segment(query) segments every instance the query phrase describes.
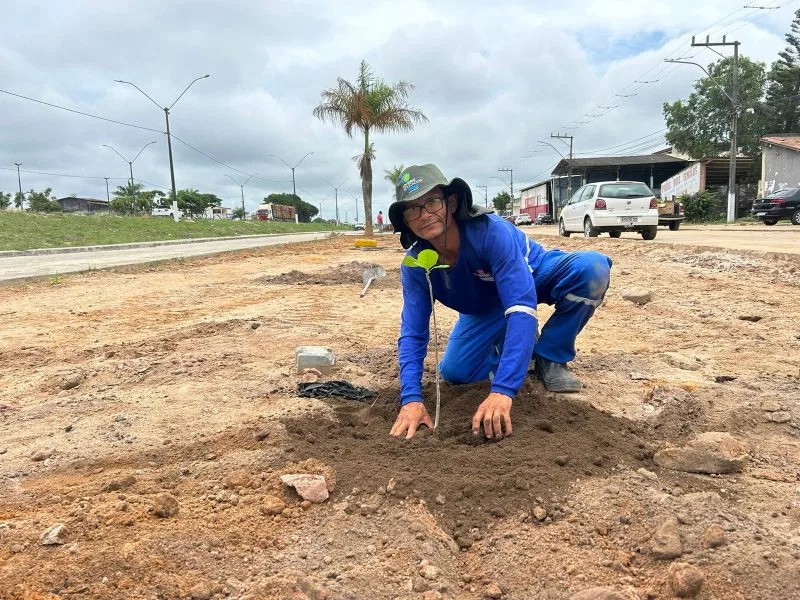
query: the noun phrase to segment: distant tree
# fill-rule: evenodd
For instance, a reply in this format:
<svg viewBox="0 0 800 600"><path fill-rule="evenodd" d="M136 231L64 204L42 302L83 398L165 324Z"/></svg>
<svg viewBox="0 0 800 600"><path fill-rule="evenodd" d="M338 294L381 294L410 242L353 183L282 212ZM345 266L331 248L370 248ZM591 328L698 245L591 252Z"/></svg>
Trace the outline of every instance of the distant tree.
<svg viewBox="0 0 800 600"><path fill-rule="evenodd" d="M507 210L511 205L511 197L509 193L505 191L502 191L495 196L492 200L494 207L498 213Z"/></svg>
<svg viewBox="0 0 800 600"><path fill-rule="evenodd" d="M310 222L313 217L317 215L319 211L317 207L309 203L302 201L300 197L295 194L279 193L281 194L271 194L264 198L264 203L272 203L296 207L299 222Z"/></svg>
<svg viewBox="0 0 800 600"><path fill-rule="evenodd" d="M779 60L773 63L768 76L766 100L762 107L765 115L766 122L765 133L800 133L800 9L795 12L791 27L791 31L784 36L789 46L779 53Z"/></svg>
<svg viewBox="0 0 800 600"><path fill-rule="evenodd" d="M412 131L415 125L428 120L422 111L410 108L407 102L409 94L414 88L412 83L401 81L390 85L373 74L367 62L362 60L355 84L339 77L336 87L324 90L321 94L321 102L313 111L314 116L323 121L328 121L341 125L348 136L352 137L354 129L362 131L364 138L363 152L355 157L362 182L366 236L372 236L372 161L375 156L374 146L370 141L370 132L386 133Z"/></svg>
<svg viewBox="0 0 800 600"><path fill-rule="evenodd" d="M121 196L131 197L135 196L143 191L144 186L140 183L132 183L129 181L123 186L117 186L116 190L112 192L115 197L123 197Z"/></svg>
<svg viewBox="0 0 800 600"><path fill-rule="evenodd" d="M244 208L242 207L237 207L232 210L232 216L237 219L244 220L246 217L246 213Z"/></svg>
<svg viewBox="0 0 800 600"><path fill-rule="evenodd" d="M733 107L726 94L732 95L733 58L727 57L707 66L710 77L702 77L695 82L693 91L686 102L679 101L663 103L663 111L667 127L666 140L677 150L695 159L719 155L730 150L730 129ZM737 142L741 152L751 157L760 155L760 139L765 132L765 119L760 111L745 109L759 106L764 95L766 77L764 63L753 61L744 56L739 58L739 91L738 95L739 113Z"/></svg>
<svg viewBox="0 0 800 600"><path fill-rule="evenodd" d="M4 193L0 190L0 210L5 210L10 206L11 202L12 194L10 193Z"/></svg>
<svg viewBox="0 0 800 600"><path fill-rule="evenodd" d="M199 216L203 214L206 208L213 206L221 206L222 200L215 195L208 193L201 193L197 190L193 189L184 189L177 192L177 201L179 210L193 216Z"/></svg>
<svg viewBox="0 0 800 600"><path fill-rule="evenodd" d="M396 200L396 186L399 180L400 176L405 169L405 165L401 163L401 164L393 166L392 168L384 171L384 179L389 182L392 186L392 190L393 196Z"/></svg>
<svg viewBox="0 0 800 600"><path fill-rule="evenodd" d="M24 204L24 194L20 192L16 192L14 195L14 204L16 208L21 210L23 208Z"/></svg>
<svg viewBox="0 0 800 600"><path fill-rule="evenodd" d="M34 212L43 212L47 213L58 212L62 210L62 207L57 203L55 198L52 194L52 189L47 187L44 191L37 192L32 189L28 192L29 211Z"/></svg>

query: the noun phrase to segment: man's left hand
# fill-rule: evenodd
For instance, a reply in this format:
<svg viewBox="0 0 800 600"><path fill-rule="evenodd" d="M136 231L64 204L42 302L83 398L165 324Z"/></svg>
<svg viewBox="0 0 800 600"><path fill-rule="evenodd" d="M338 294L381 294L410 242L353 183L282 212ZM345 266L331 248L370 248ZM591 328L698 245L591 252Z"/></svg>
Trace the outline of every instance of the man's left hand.
<svg viewBox="0 0 800 600"><path fill-rule="evenodd" d="M488 396L481 404L478 408L473 418L472 425L472 433L479 436L482 422L485 436L490 439L499 439L512 434L512 425L510 415L510 411L512 404L512 398L506 395L500 393L492 392Z"/></svg>

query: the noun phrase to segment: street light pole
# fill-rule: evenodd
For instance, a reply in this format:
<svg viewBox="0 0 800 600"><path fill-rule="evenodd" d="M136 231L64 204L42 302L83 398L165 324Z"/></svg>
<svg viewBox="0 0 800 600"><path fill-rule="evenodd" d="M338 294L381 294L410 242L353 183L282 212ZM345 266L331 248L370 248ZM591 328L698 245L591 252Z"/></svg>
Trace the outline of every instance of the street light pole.
<svg viewBox="0 0 800 600"><path fill-rule="evenodd" d="M513 214L514 202L513 179L513 169L507 168L498 168L498 172L510 172L510 179L511 201L511 210Z"/></svg>
<svg viewBox="0 0 800 600"><path fill-rule="evenodd" d="M13 163L16 165L18 173L18 179L20 199L20 209L24 209L24 195L22 191L20 170L20 166L23 164L22 162L18 163Z"/></svg>
<svg viewBox="0 0 800 600"><path fill-rule="evenodd" d="M482 188L484 189L485 197L485 206L488 207L488 186L484 185L477 185L476 188Z"/></svg>
<svg viewBox="0 0 800 600"><path fill-rule="evenodd" d="M106 144L100 145L110 149L116 153L124 161L129 164L130 172L130 190L133 196L135 204L137 194L134 185L134 180L132 168L132 165L138 158L146 148L150 145L157 143L157 141L151 141L143 146L141 149L133 159L129 161L118 151L113 147ZM108 181L106 177L106 183ZM107 187L107 193L108 191L108 185Z"/></svg>
<svg viewBox="0 0 800 600"><path fill-rule="evenodd" d="M274 154L270 154L269 156L276 158L289 168L290 168L292 172L293 193L296 197L295 169L308 157L314 154L313 152L309 152L304 156L293 166L289 165L284 159L279 156Z"/></svg>
<svg viewBox="0 0 800 600"><path fill-rule="evenodd" d="M176 188L171 140L171 136L169 120L170 111L174 106L195 82L210 77L210 73L203 76L195 78L183 91L169 107L163 107L139 87L133 83L122 80L114 80L115 82L128 84L135 88L158 107L159 109L164 111L166 122L166 133L168 141L168 148L172 190L172 201L176 202Z"/></svg>
<svg viewBox="0 0 800 600"><path fill-rule="evenodd" d="M738 149L737 135L739 106L738 105L738 51L739 41L727 42L724 35L721 42L711 43L708 35L705 42L696 42L693 35L691 46L696 47L706 47L711 49L715 46L734 46L733 63L733 72L731 94L727 93L724 87L699 63L677 59L664 59L665 62L689 64L699 67L709 78L719 88L732 104L732 112L730 136L730 148L727 209L727 223L735 222L736 214L736 160Z"/></svg>
<svg viewBox="0 0 800 600"><path fill-rule="evenodd" d="M107 201L110 203L109 183L109 179L108 177L104 177L105 180L107 192Z"/></svg>
<svg viewBox="0 0 800 600"><path fill-rule="evenodd" d="M347 178L341 182L338 186L335 186L327 180L325 180L327 184L335 190L335 217L336 223L338 226L339 222L338 199L338 189L345 183L350 180Z"/></svg>
<svg viewBox="0 0 800 600"><path fill-rule="evenodd" d="M242 220L244 220L246 215L245 204L243 190L245 186L249 181L251 179L257 175L257 173L250 175L242 184L229 175L225 174L225 176L232 180L235 183L240 186L242 205Z"/></svg>

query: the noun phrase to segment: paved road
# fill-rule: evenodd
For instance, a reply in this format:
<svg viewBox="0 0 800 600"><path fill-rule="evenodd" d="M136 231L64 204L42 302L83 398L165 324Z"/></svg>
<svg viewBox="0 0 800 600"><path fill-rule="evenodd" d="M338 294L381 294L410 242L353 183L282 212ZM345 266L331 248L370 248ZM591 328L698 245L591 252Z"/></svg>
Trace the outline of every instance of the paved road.
<svg viewBox="0 0 800 600"><path fill-rule="evenodd" d="M676 233L660 226L654 242L716 247L727 249L747 250L793 254L800 254L800 226L785 225L781 224L770 227L754 224L752 225L711 225L707 226L695 225L683 225ZM535 238L539 236L558 236L557 228L548 226L524 227L528 234ZM641 235L632 233L623 233L621 239L641 240ZM573 233L573 236L582 235Z"/></svg>
<svg viewBox="0 0 800 600"><path fill-rule="evenodd" d="M10 257L0 257L0 284L26 278L74 272L177 258L181 258L214 254L223 252L281 244L301 242L327 238L329 233L305 233L287 235L218 240L196 243L102 251Z"/></svg>

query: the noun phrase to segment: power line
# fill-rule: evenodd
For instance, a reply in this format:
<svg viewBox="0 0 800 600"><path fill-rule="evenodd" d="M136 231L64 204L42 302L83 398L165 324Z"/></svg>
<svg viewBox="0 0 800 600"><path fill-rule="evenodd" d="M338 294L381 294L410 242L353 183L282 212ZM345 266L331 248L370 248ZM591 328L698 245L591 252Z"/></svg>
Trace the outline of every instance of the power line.
<svg viewBox="0 0 800 600"><path fill-rule="evenodd" d="M609 147L591 150L591 151L576 153L582 155L595 154L601 152L628 145L634 142L640 141L645 139L667 131L667 128L663 128L659 130L638 138Z"/></svg>
<svg viewBox="0 0 800 600"><path fill-rule="evenodd" d="M227 164L195 147L178 137L173 133L171 133L171 137L185 146L212 161L238 173L269 183L289 183L285 180L270 180L259 177L256 175L246 172Z"/></svg>
<svg viewBox="0 0 800 600"><path fill-rule="evenodd" d="M43 175L55 177L86 179L106 179L106 177L90 176L67 174L52 173L29 170L19 170L23 173ZM110 177L108 179L123 180L127 180L130 178L114 177ZM16 169L13 169L5 167L0 167L1 170L12 171L16 172Z"/></svg>
<svg viewBox="0 0 800 600"><path fill-rule="evenodd" d="M163 134L164 132L159 130L132 124L76 110L43 101L19 94L6 90L0 89L0 92L8 95L40 104L73 113L92 118L129 127Z"/></svg>

